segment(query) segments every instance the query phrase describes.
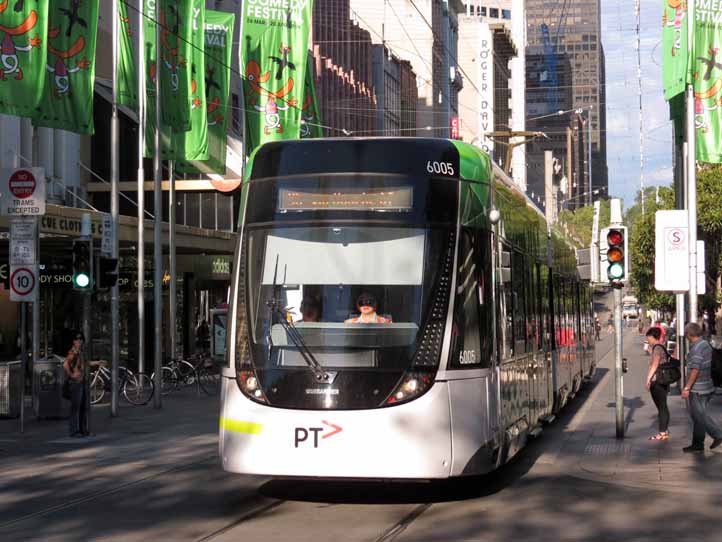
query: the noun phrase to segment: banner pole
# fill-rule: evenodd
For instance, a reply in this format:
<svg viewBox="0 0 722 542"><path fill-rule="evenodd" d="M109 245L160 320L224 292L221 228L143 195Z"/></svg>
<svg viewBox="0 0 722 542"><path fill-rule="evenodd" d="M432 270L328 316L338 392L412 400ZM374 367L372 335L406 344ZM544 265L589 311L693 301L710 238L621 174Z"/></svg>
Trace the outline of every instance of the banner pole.
<svg viewBox="0 0 722 542"><path fill-rule="evenodd" d="M170 159L169 164L169 214L168 218L169 226L169 261L170 273L169 296L169 320L171 359L176 359L177 352L176 329L177 308L176 291L176 199L174 161Z"/></svg>
<svg viewBox="0 0 722 542"><path fill-rule="evenodd" d="M697 205L696 182L696 143L694 89L691 83L687 86L686 103L686 134L688 154L687 159L687 196L688 218L689 246L689 322L698 322L697 269ZM694 0L688 0L687 11L688 51L694 50L694 30L695 4Z"/></svg>
<svg viewBox="0 0 722 542"><path fill-rule="evenodd" d="M160 15L161 11L160 1L155 3L155 26L156 54L155 63L156 67L155 90L155 122L154 145L154 371L155 375L154 384L157 391L154 395L154 408L158 409L162 407L161 395L162 359L162 319L163 315L162 284L163 273L162 264L162 169L160 133L161 127L161 71L162 67L160 47L161 43Z"/></svg>
<svg viewBox="0 0 722 542"><path fill-rule="evenodd" d="M145 373L145 295L144 291L145 271L144 231L145 195L144 149L145 145L146 121L146 80L147 72L145 58L145 0L142 0L138 18L139 22L138 34L139 40L137 49L138 54L138 153L137 188L137 301L138 323L138 373Z"/></svg>
<svg viewBox="0 0 722 542"><path fill-rule="evenodd" d="M111 127L111 257L117 260L119 256L118 223L119 205L119 147L118 88L117 72L118 68L119 18L117 1L113 2L112 44L112 63L113 77L112 89L113 95ZM118 379L119 357L119 292L117 282L111 289L111 416L115 418L118 414Z"/></svg>

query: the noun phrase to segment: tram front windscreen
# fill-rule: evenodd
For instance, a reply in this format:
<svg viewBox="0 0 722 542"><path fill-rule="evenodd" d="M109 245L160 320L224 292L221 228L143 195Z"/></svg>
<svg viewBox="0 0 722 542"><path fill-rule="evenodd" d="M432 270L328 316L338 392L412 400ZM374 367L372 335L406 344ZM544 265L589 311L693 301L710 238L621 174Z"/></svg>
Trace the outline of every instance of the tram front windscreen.
<svg viewBox="0 0 722 542"><path fill-rule="evenodd" d="M269 405L291 408L371 408L383 405L402 377L417 361L421 339L439 288L455 228L450 220L455 212L457 182L426 180L421 181L357 178L350 184L346 175L340 179L272 180L250 185L248 208L255 221L245 223L245 285L251 361ZM309 355L332 377L328 383L319 383L308 359ZM437 212L426 208L431 200L449 205ZM434 371L439 357L430 362L426 358L423 370Z"/></svg>

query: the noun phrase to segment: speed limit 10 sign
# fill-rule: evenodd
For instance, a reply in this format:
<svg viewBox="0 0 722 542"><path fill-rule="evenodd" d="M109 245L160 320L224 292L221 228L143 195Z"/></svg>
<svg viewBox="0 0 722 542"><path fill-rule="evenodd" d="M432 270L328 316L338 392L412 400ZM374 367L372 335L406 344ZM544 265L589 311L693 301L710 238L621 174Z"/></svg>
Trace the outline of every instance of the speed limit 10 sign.
<svg viewBox="0 0 722 542"><path fill-rule="evenodd" d="M34 265L12 265L10 269L10 275L9 279L10 287L10 297L11 301L20 302L34 302L37 300L38 282L38 264Z"/></svg>

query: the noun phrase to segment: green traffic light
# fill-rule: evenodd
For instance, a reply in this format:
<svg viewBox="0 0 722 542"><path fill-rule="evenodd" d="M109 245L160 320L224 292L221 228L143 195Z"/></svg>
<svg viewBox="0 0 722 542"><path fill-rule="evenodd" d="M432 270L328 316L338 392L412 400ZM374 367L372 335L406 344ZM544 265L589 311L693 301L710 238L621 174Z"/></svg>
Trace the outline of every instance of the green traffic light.
<svg viewBox="0 0 722 542"><path fill-rule="evenodd" d="M614 263L608 267L608 276L610 280L618 280L624 278L624 265L621 263Z"/></svg>
<svg viewBox="0 0 722 542"><path fill-rule="evenodd" d="M73 281L77 288L87 288L90 284L90 276L84 273L79 273L73 277Z"/></svg>

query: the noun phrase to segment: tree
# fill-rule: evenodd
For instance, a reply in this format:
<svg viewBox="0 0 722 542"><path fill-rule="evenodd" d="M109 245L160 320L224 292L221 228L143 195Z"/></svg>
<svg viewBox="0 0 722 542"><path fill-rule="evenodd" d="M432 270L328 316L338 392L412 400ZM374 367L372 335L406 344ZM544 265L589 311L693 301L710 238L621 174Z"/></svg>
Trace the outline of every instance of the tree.
<svg viewBox="0 0 722 542"><path fill-rule="evenodd" d="M593 222L594 208L592 204L573 210L563 209L559 214L559 221L563 228L566 228L571 238L579 248L588 247L591 245L591 238ZM602 200L600 208L600 230L608 226L610 219L610 204L608 200Z"/></svg>
<svg viewBox="0 0 722 542"><path fill-rule="evenodd" d="M648 187L645 191L645 209L643 214L641 207L641 191L636 194L635 203L625 214L625 223L630 229L631 284L641 302L654 309L671 311L674 306L674 299L671 294L664 292L657 292L654 287L655 223L654 213L658 210L675 208L673 189L668 187ZM697 174L697 207L698 239L705 241L706 271L706 295L701 297L699 305L702 310L715 311L720 305L720 292L716 289L722 266L722 166L714 166L706 165Z"/></svg>
<svg viewBox="0 0 722 542"><path fill-rule="evenodd" d="M642 212L641 191L637 193L634 205L626 211L624 222L629 229L629 252L631 272L630 283L640 302L655 310L673 311L675 305L674 296L666 292L658 292L654 287L655 241L655 214L657 210L674 209L674 193L672 189L667 187L650 187L645 190L645 201L644 212Z"/></svg>

